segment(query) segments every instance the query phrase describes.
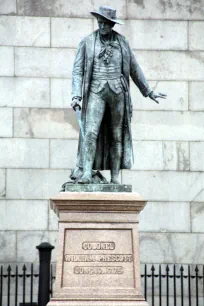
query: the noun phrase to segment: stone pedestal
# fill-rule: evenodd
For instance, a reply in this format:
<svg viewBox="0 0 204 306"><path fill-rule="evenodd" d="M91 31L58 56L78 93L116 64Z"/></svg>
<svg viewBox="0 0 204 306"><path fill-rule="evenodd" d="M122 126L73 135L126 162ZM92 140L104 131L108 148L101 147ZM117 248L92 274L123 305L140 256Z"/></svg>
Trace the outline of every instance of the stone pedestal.
<svg viewBox="0 0 204 306"><path fill-rule="evenodd" d="M47 306L123 306L148 306L141 292L140 275L139 245L138 228L138 214L144 207L146 202L136 193L80 192L64 192L59 194L56 198L51 199L51 206L59 216L59 236L57 250L57 264L55 288L53 297Z"/></svg>

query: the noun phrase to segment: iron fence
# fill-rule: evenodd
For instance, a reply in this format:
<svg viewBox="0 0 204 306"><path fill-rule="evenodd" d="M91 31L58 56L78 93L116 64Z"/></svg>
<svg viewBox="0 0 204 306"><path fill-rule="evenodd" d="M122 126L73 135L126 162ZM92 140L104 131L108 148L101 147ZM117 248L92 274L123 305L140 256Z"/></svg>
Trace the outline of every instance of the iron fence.
<svg viewBox="0 0 204 306"><path fill-rule="evenodd" d="M141 275L142 284L143 292L145 298L150 306L204 306L204 265L144 265L144 271Z"/></svg>
<svg viewBox="0 0 204 306"><path fill-rule="evenodd" d="M141 267L141 279L144 296L150 306L204 306L204 266L199 265L195 266L191 265L145 265ZM0 306L46 306L45 302L39 300L38 289L40 278L42 282L44 277L50 280L49 291L50 297L52 296L55 279L55 265L51 265L49 279L46 275L41 275L35 271L40 271L39 266L31 264L32 265L26 265L13 267L10 265L7 267L0 266Z"/></svg>
<svg viewBox="0 0 204 306"><path fill-rule="evenodd" d="M0 306L33 306L38 304L34 301L37 296L38 295L34 295L34 285L36 288L36 283L34 279L39 277L39 274L34 273L34 266L32 263L29 267L25 265L19 269L18 265L13 270L10 264L6 269L1 265L0 272Z"/></svg>

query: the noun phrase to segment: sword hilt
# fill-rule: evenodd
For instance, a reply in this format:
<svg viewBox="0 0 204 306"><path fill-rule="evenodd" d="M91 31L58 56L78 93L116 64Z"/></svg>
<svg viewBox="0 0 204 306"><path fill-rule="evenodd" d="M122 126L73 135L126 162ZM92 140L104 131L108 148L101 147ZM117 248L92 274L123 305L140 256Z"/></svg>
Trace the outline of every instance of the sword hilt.
<svg viewBox="0 0 204 306"><path fill-rule="evenodd" d="M79 105L77 105L74 109L76 112L77 110L80 111L81 110L81 106Z"/></svg>

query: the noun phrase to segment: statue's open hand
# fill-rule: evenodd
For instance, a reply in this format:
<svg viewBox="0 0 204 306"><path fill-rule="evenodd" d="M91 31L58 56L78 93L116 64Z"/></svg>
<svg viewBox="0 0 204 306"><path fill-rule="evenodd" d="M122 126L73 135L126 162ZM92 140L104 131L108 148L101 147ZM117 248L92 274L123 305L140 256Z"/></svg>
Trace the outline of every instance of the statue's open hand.
<svg viewBox="0 0 204 306"><path fill-rule="evenodd" d="M81 107L79 103L80 103L81 99L77 97L74 97L72 100L71 106L74 110L75 112L77 107L80 109L81 109Z"/></svg>
<svg viewBox="0 0 204 306"><path fill-rule="evenodd" d="M155 93L152 91L149 95L149 97L157 103L159 104L159 101L156 99L159 98L166 99L167 95L162 93Z"/></svg>

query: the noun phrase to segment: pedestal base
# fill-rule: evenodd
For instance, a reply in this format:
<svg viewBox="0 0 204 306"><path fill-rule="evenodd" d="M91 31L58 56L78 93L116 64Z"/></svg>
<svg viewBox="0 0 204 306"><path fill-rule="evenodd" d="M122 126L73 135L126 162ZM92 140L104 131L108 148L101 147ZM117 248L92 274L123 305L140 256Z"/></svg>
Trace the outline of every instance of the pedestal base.
<svg viewBox="0 0 204 306"><path fill-rule="evenodd" d="M139 244L138 225L138 214L144 207L146 202L136 193L79 192L63 192L56 198L52 200L52 207L59 216L59 235L57 253L57 268L54 294L47 306L148 306L141 292L140 275Z"/></svg>
<svg viewBox="0 0 204 306"><path fill-rule="evenodd" d="M46 305L49 306L149 306L147 302L145 301L89 301L58 301L52 300Z"/></svg>
<svg viewBox="0 0 204 306"><path fill-rule="evenodd" d="M66 183L64 186L65 192L110 192L108 193L117 192L119 193L124 192L132 192L132 185L116 184L72 184Z"/></svg>

